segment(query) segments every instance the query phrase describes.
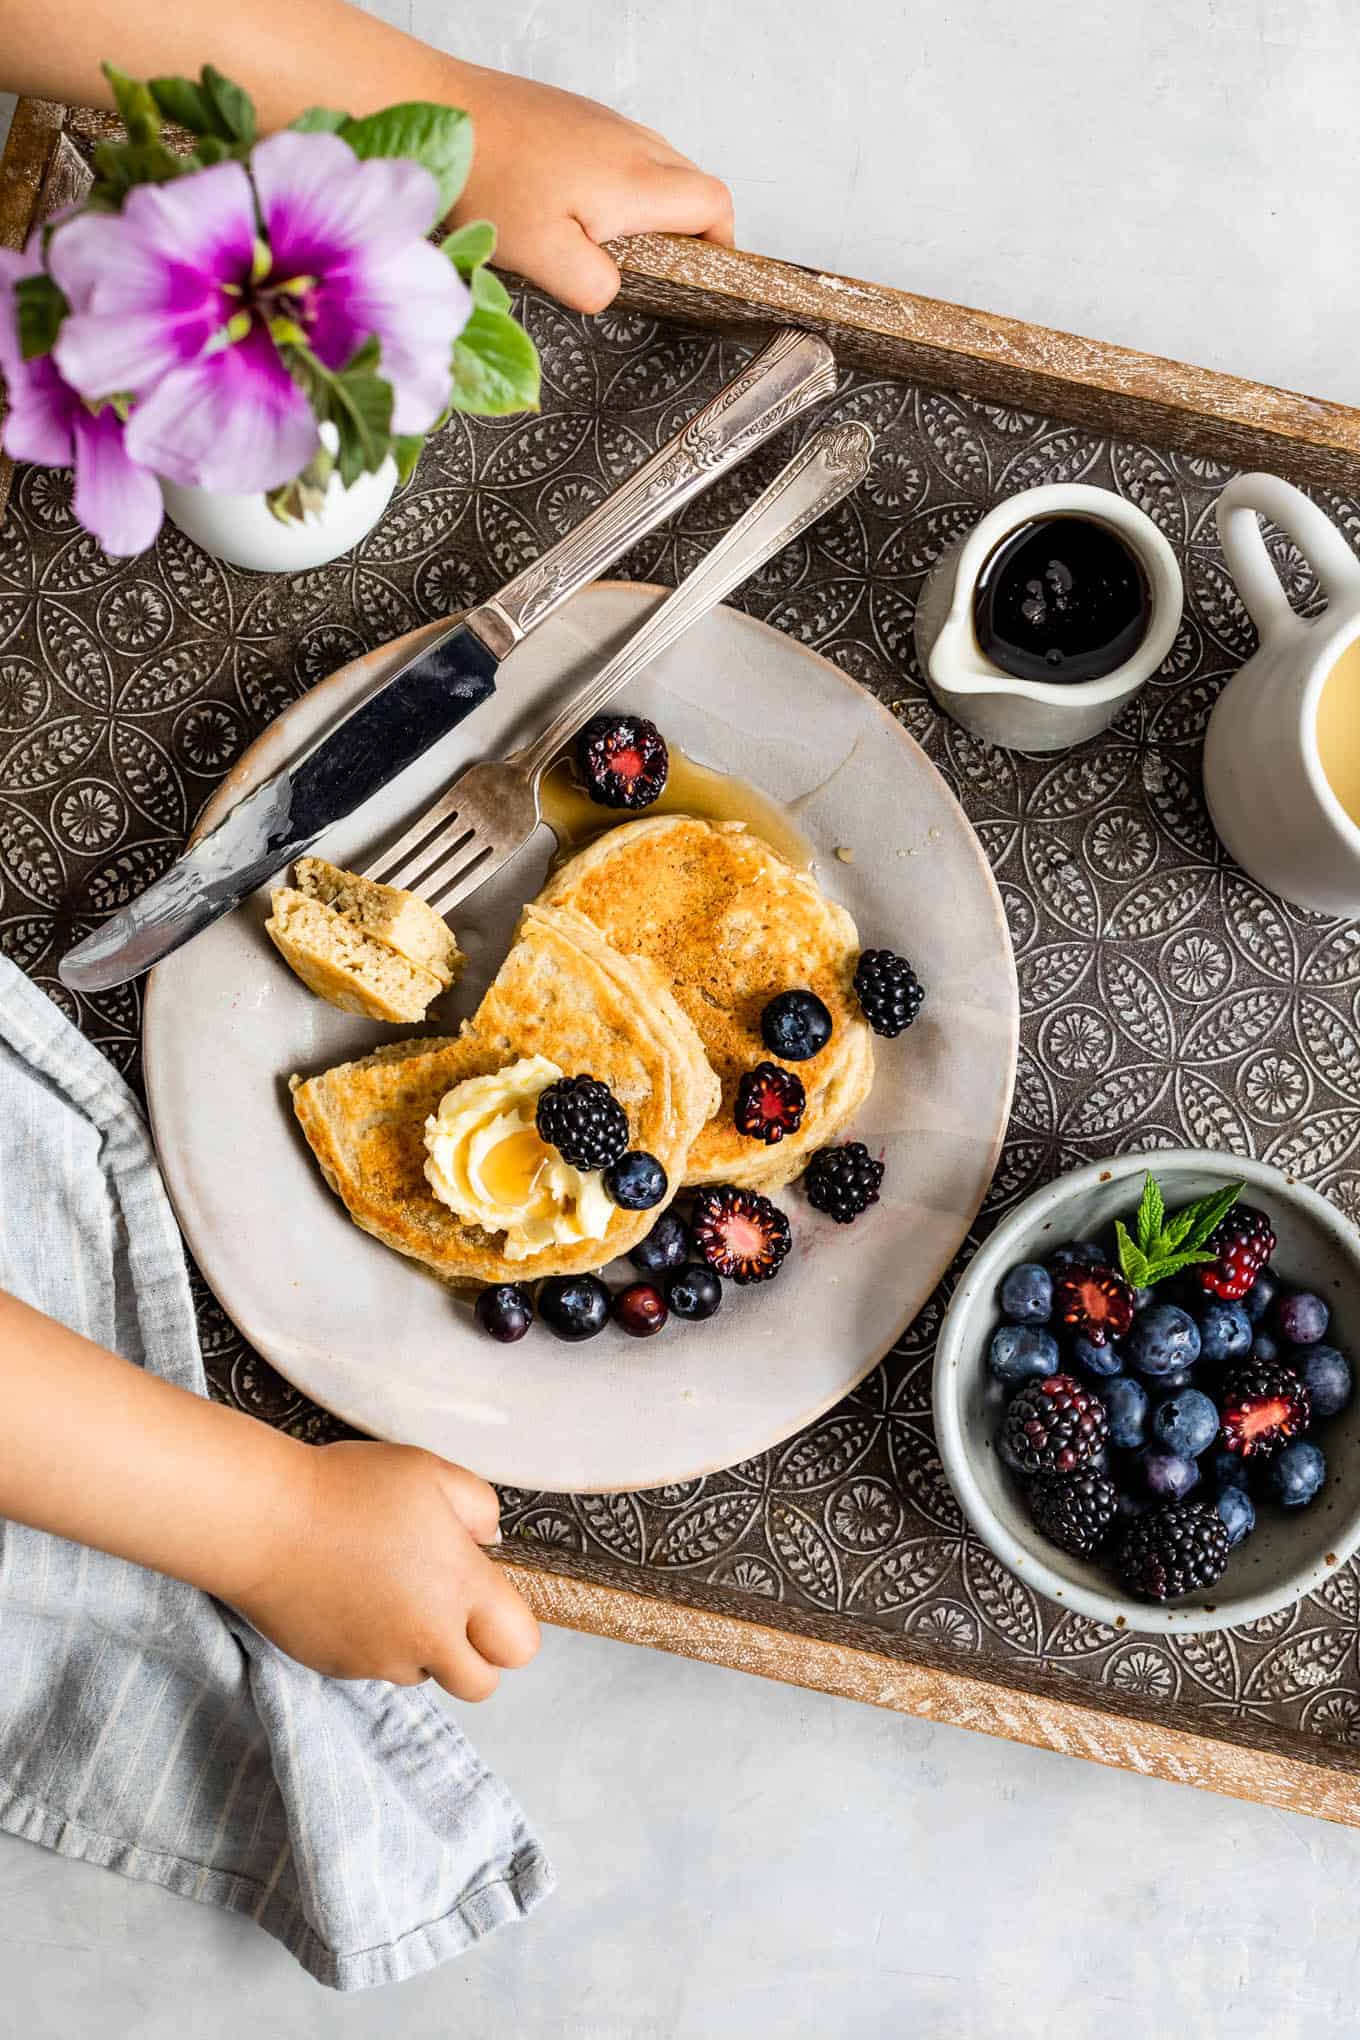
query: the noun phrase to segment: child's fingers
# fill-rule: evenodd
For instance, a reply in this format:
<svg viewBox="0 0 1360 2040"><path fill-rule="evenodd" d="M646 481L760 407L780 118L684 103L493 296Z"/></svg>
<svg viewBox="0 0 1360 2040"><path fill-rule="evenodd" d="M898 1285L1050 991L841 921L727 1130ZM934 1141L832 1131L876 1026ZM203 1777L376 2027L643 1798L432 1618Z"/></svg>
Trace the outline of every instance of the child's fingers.
<svg viewBox="0 0 1360 2040"><path fill-rule="evenodd" d="M502 1578L496 1583L504 1590L475 1607L468 1619L467 1632L469 1643L489 1664L506 1669L516 1669L528 1663L538 1651L541 1639L538 1623L525 1602Z"/></svg>
<svg viewBox="0 0 1360 2040"><path fill-rule="evenodd" d="M464 1640L456 1643L451 1642L437 1663L432 1663L426 1668L429 1676L453 1697L468 1702L477 1703L489 1698L499 1685L499 1672L483 1658L477 1650Z"/></svg>
<svg viewBox="0 0 1360 2040"><path fill-rule="evenodd" d="M592 239L577 220L562 219L542 231L534 244L532 278L572 309L590 314L602 311L616 295L621 281L616 265Z"/></svg>
<svg viewBox="0 0 1360 2040"><path fill-rule="evenodd" d="M654 163L644 191L639 193L638 210L646 212L645 222L640 220L635 231L666 231L696 235L731 246L735 231L733 202L729 189L721 180L684 163Z"/></svg>
<svg viewBox="0 0 1360 2040"><path fill-rule="evenodd" d="M487 1482L466 1469L448 1462L442 1462L443 1484L454 1511L475 1541L483 1545L493 1543L497 1537L499 1525L499 1499L494 1488Z"/></svg>

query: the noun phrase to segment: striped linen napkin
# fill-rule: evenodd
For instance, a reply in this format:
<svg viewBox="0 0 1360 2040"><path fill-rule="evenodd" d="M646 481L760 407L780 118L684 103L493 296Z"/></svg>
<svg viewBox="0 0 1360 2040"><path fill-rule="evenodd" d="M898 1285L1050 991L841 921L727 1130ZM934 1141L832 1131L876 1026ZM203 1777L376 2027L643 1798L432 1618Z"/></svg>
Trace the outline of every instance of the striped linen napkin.
<svg viewBox="0 0 1360 2040"><path fill-rule="evenodd" d="M255 1919L323 1983L345 1992L408 1977L452 1958L503 1923L524 1916L552 1890L553 1871L519 1809L426 1689L328 1680L289 1659L226 1607L184 1584L29 1528L0 1522L0 1829ZM67 1325L199 1394L207 1393L182 1249L139 1109L120 1077L38 988L0 955L0 1286Z"/></svg>

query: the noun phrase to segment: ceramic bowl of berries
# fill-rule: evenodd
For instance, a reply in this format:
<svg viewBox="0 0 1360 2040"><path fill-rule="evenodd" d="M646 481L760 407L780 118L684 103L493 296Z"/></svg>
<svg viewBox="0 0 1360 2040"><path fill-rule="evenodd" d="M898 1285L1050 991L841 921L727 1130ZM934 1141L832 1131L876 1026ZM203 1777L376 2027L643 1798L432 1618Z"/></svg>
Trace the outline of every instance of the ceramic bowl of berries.
<svg viewBox="0 0 1360 2040"><path fill-rule="evenodd" d="M935 1425L943 1465L973 1529L1018 1576L1063 1606L1117 1628L1189 1632L1226 1628L1274 1614L1320 1586L1360 1543L1360 1403L1352 1379L1360 1358L1360 1234L1319 1195L1263 1163L1205 1151L1176 1150L1097 1161L1036 1192L999 1224L962 1275L940 1333L934 1376Z"/></svg>

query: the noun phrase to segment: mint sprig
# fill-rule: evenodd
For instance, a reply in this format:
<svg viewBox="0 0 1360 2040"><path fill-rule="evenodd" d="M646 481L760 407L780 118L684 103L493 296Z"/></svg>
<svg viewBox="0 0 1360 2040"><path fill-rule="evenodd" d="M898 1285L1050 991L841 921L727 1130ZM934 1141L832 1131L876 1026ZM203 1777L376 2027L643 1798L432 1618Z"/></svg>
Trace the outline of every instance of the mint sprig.
<svg viewBox="0 0 1360 2040"><path fill-rule="evenodd" d="M1239 1181L1205 1196L1167 1216L1162 1188L1150 1171L1146 1176L1135 1222L1134 1235L1121 1220L1116 1222L1120 1267L1125 1279L1135 1288L1151 1287L1189 1267L1214 1261L1216 1255L1206 1247L1210 1238L1246 1186Z"/></svg>

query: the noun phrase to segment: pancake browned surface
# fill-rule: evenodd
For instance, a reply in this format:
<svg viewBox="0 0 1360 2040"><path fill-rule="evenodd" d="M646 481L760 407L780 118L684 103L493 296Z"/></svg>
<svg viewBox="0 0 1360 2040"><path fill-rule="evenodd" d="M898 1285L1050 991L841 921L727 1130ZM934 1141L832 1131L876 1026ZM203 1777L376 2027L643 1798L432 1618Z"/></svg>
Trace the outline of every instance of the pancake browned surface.
<svg viewBox="0 0 1360 2040"><path fill-rule="evenodd" d="M545 905L574 908L596 925L615 948L657 966L697 1030L722 1086L721 1107L690 1152L687 1181L778 1187L798 1173L811 1153L837 1135L868 1094L873 1078L872 1035L860 1012L851 984L860 941L850 915L742 825L667 814L622 825L590 844L553 876L541 897ZM736 1131L732 1110L740 1076L769 1055L760 1037L760 1012L775 994L794 987L810 988L825 1002L833 1019L833 1037L817 1057L794 1065L808 1096L802 1127L770 1147Z"/></svg>
<svg viewBox="0 0 1360 2040"><path fill-rule="evenodd" d="M714 1109L719 1089L696 1032L658 973L643 960L620 957L589 922L568 911L549 911L526 908L521 932L477 1012L456 1039L397 1044L294 1085L294 1110L326 1178L359 1226L450 1282L473 1283L581 1272L628 1250L652 1228L659 1211L631 1212L615 1207L604 1241L571 1242L511 1263L501 1250L500 1237L465 1223L433 1195L425 1175L424 1123L448 1090L466 1078L494 1073L522 1056L545 1055L568 1075L587 1072L606 1082L629 1118L630 1145L656 1155L675 1189L683 1179L690 1145Z"/></svg>

